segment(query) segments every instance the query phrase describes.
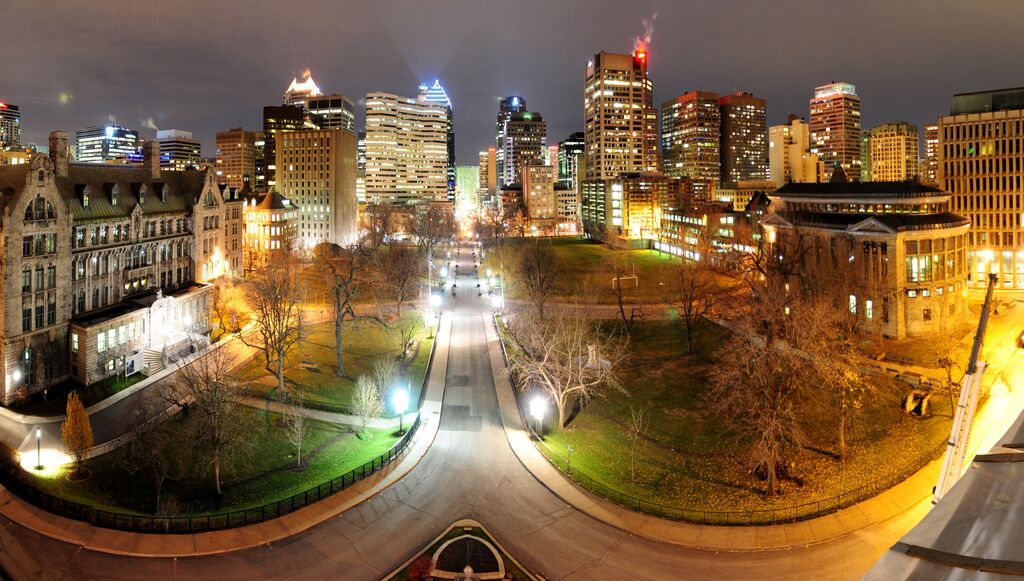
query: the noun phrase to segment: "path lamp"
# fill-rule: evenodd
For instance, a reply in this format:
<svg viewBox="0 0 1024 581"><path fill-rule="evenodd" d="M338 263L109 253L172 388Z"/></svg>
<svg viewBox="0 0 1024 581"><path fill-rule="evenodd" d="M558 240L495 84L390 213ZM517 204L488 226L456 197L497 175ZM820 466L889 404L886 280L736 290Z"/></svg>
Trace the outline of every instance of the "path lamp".
<svg viewBox="0 0 1024 581"><path fill-rule="evenodd" d="M400 428L399 435L404 434L404 414L407 409L409 401L408 389L398 388L393 392L392 399L392 404L400 419Z"/></svg>
<svg viewBox="0 0 1024 581"><path fill-rule="evenodd" d="M530 408L530 415L537 421L537 431L538 439L542 437L543 426L542 421L545 413L546 403L543 397L537 396L531 401Z"/></svg>
<svg viewBox="0 0 1024 581"><path fill-rule="evenodd" d="M37 463L35 467L36 470L43 470L43 466L41 463L41 429L37 426L35 437L36 435L37 447Z"/></svg>

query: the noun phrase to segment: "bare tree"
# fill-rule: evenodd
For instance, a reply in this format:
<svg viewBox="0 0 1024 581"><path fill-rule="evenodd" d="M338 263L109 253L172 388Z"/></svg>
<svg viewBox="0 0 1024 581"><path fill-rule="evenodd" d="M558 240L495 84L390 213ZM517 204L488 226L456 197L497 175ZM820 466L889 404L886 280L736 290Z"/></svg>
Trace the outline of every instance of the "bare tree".
<svg viewBox="0 0 1024 581"><path fill-rule="evenodd" d="M666 276L668 283L663 299L675 312L676 316L675 320L682 330L686 340L686 352L690 353L692 349L693 332L696 327L712 310L717 289L712 276L703 263L683 260L667 268Z"/></svg>
<svg viewBox="0 0 1024 581"><path fill-rule="evenodd" d="M305 415L304 400L301 394L291 398L282 417L287 439L295 447L296 453L296 467L301 467L302 451L305 440L310 430L310 424Z"/></svg>
<svg viewBox="0 0 1024 581"><path fill-rule="evenodd" d="M344 358L344 322L364 318L357 315L354 308L356 298L363 284L361 272L371 266L374 253L366 246L365 241L361 240L350 245L343 247L324 242L314 247L314 260L328 278L333 299L336 351L336 373L338 377L345 377Z"/></svg>
<svg viewBox="0 0 1024 581"><path fill-rule="evenodd" d="M521 249L516 269L517 278L536 309L538 318L543 319L545 314L544 306L556 288L562 269L550 246L534 241L525 243Z"/></svg>
<svg viewBox="0 0 1024 581"><path fill-rule="evenodd" d="M945 293L939 303L938 324L936 330L928 344L930 358L945 372L946 378L945 387L949 395L951 414L955 410L956 384L954 380L954 375L961 367L962 356L960 343L965 334L963 328L967 322L967 312L965 307L957 309L955 302L949 299L949 294Z"/></svg>
<svg viewBox="0 0 1024 581"><path fill-rule="evenodd" d="M448 210L441 206L430 205L425 211L418 215L413 229L419 246L424 255L431 259L438 247L449 242L455 236L455 227L454 218Z"/></svg>
<svg viewBox="0 0 1024 581"><path fill-rule="evenodd" d="M630 421L628 425L630 441L630 476L631 482L636 483L635 461L636 457L636 445L644 429L644 418L645 410L641 408L635 408L630 406Z"/></svg>
<svg viewBox="0 0 1024 581"><path fill-rule="evenodd" d="M301 308L303 290L295 275L291 257L282 254L269 263L253 280L250 300L255 320L254 331L239 336L245 344L261 349L264 353L267 370L275 373L279 390L284 390L284 370L288 353L299 344L303 337L303 314Z"/></svg>
<svg viewBox="0 0 1024 581"><path fill-rule="evenodd" d="M419 288L420 276L420 259L416 252L408 246L402 245L393 245L386 255L380 255L385 258L385 263L381 269L385 274L389 285L392 290L396 305L396 315L400 318L402 314L402 305L406 302L415 297Z"/></svg>
<svg viewBox="0 0 1024 581"><path fill-rule="evenodd" d="M180 477L184 472L180 447L181 435L167 423L162 421L162 410L157 410L152 404L159 400L149 400L151 404L141 403L131 411L131 429L132 438L126 447L126 453L120 456L120 463L131 477L140 472L148 474L153 488L154 498L154 511L159 511L162 505L161 493L167 479Z"/></svg>
<svg viewBox="0 0 1024 581"><path fill-rule="evenodd" d="M644 316L642 305L632 306L627 314L626 309L627 297L626 289L630 286L637 290L640 284L635 271L635 265L627 260L625 253L615 253L610 265L611 283L612 293L616 300L620 318L627 334L631 334L636 319Z"/></svg>
<svg viewBox="0 0 1024 581"><path fill-rule="evenodd" d="M421 317L417 316L410 316L398 320L391 328L393 332L397 335L400 343L402 362L403 367L408 364L413 353L412 347L415 345L416 340L423 328L423 322Z"/></svg>
<svg viewBox="0 0 1024 581"><path fill-rule="evenodd" d="M360 435L365 434L370 419L380 417L384 411L383 396L372 377L368 375L361 375L357 379L352 401L353 412L361 421Z"/></svg>
<svg viewBox="0 0 1024 581"><path fill-rule="evenodd" d="M625 342L617 334L602 327L599 322L563 313L543 319L519 315L509 320L509 328L514 344L510 351L510 371L519 379L522 390L538 387L550 395L557 407L560 427L566 427L575 406L583 406L592 398L601 396L609 389L624 391L616 372L624 356Z"/></svg>
<svg viewBox="0 0 1024 581"><path fill-rule="evenodd" d="M179 371L174 382L163 394L165 400L183 407L198 417L197 430L192 443L210 457L204 466L208 468L217 495L222 494L221 481L222 468L244 458L252 443L251 435L246 425L246 417L235 399L243 394L243 390L229 374L236 362L228 349L213 349L200 356L185 360L179 364Z"/></svg>
<svg viewBox="0 0 1024 581"><path fill-rule="evenodd" d="M376 250L386 243L389 238L398 230L397 209L394 205L387 204L371 203L366 205L364 215L366 220L367 242L369 247Z"/></svg>

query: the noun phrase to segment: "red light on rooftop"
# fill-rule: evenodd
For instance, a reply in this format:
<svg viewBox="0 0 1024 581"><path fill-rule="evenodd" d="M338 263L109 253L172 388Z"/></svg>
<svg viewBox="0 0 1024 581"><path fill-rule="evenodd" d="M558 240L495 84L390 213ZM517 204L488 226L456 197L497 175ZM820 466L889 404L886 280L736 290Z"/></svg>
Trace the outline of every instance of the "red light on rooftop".
<svg viewBox="0 0 1024 581"><path fill-rule="evenodd" d="M0 102L0 109L7 109L8 107L8 105L2 102Z"/></svg>
<svg viewBox="0 0 1024 581"><path fill-rule="evenodd" d="M635 58L639 59L640 60L646 60L647 56L647 52L645 50L641 49L637 49L635 52Z"/></svg>

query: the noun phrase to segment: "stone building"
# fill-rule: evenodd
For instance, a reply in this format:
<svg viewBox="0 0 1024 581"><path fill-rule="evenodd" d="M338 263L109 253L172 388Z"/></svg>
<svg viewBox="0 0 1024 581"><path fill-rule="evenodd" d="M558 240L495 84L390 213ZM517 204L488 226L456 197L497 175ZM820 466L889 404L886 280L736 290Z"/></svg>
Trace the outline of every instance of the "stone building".
<svg viewBox="0 0 1024 581"><path fill-rule="evenodd" d="M244 220L244 269L247 273L266 264L273 256L292 249L298 235L298 208L275 190L269 193L253 196L243 202Z"/></svg>
<svg viewBox="0 0 1024 581"><path fill-rule="evenodd" d="M938 332L942 323L966 309L967 258L969 219L950 211L950 193L916 182L868 182L852 183L833 179L831 183L790 183L770 194L772 212L761 221L765 238L771 244L786 244L786 252L802 257L796 267L801 278L834 287L845 307L863 323L865 329L880 330L887 337L925 336Z"/></svg>
<svg viewBox="0 0 1024 581"><path fill-rule="evenodd" d="M163 365L209 331L208 282L230 271L225 249L233 244L225 218L226 204L212 171L161 171L157 142L146 143L143 166L70 164L66 133L59 131L50 134L49 155L33 155L28 164L0 168L0 226L4 234L3 310L0 318L3 346L0 370L4 378L3 403L9 403L19 391L34 392L71 378L87 385L124 369L131 372Z"/></svg>

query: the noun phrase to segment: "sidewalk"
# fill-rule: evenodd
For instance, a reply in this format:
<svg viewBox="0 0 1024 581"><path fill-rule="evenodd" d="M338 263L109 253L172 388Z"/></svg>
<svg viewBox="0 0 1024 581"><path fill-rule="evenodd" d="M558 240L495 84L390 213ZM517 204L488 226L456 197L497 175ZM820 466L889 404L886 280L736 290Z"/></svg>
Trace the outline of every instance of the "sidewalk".
<svg viewBox="0 0 1024 581"><path fill-rule="evenodd" d="M421 409L421 425L412 445L400 460L349 488L299 510L266 522L248 526L203 533L187 534L151 534L126 532L92 526L86 523L57 516L28 504L0 486L0 513L20 525L40 534L93 551L122 555L149 557L188 557L219 554L277 542L300 533L336 516L383 491L400 480L416 466L434 442L438 429L447 371L452 316L450 312L442 315L424 403Z"/></svg>
<svg viewBox="0 0 1024 581"><path fill-rule="evenodd" d="M361 419L356 416L319 410L312 408L298 408L299 415L312 419L337 424L344 424L354 426L361 426ZM248 397L238 397L233 401L253 408L267 410L272 412L284 414L292 411L291 407L280 402L260 398ZM374 428L397 428L400 424L398 416L389 418L372 418L367 421L367 426ZM406 427L415 419L415 412L407 412L403 416Z"/></svg>
<svg viewBox="0 0 1024 581"><path fill-rule="evenodd" d="M923 515L930 505L931 492L941 468L941 460L934 461L905 481L875 497L832 514L800 522L766 526L721 526L701 525L663 519L628 510L593 494L572 482L550 464L533 443L519 413L513 387L509 380L498 336L492 318L483 314L491 366L503 423L510 446L523 465L547 488L569 505L594 518L617 528L655 540L703 550L726 551L779 550L826 542L889 520L911 510L918 510Z"/></svg>

